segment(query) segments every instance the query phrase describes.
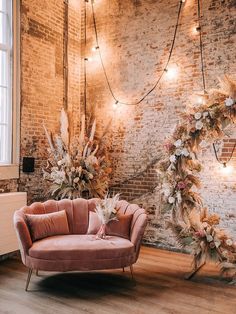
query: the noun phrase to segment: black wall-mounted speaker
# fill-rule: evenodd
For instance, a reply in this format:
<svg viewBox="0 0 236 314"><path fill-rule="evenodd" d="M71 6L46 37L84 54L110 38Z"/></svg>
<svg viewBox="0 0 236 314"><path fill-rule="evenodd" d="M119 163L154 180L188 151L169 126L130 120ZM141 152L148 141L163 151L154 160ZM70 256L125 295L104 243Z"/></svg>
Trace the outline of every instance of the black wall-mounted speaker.
<svg viewBox="0 0 236 314"><path fill-rule="evenodd" d="M34 172L35 168L35 158L31 157L23 157L23 172L26 173L30 173Z"/></svg>

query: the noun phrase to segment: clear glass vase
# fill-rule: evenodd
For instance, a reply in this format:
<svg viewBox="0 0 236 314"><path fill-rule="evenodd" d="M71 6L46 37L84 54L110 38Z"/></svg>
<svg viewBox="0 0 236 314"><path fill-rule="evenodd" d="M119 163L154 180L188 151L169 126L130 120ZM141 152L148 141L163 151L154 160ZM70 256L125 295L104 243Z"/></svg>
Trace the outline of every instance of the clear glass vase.
<svg viewBox="0 0 236 314"><path fill-rule="evenodd" d="M106 224L102 224L97 233L96 236L97 239L106 239Z"/></svg>

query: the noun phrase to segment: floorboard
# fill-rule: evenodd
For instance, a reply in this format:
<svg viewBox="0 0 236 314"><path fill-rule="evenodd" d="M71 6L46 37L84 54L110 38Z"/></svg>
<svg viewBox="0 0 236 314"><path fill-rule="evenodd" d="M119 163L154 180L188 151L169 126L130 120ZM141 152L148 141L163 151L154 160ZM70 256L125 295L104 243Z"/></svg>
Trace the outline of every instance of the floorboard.
<svg viewBox="0 0 236 314"><path fill-rule="evenodd" d="M120 270L80 273L76 272L66 273L51 273L41 272L39 277L32 275L28 293L24 289L27 273L26 267L17 259L11 259L0 262L0 314L78 314L82 313L93 314L168 314L236 314L236 287L229 285L227 280L220 278L218 268L213 264L208 264L202 268L198 274L190 281L184 279L185 274L191 270L191 259L189 255L146 247L142 247L139 260L134 267L135 283L132 279L128 267L124 273Z"/></svg>

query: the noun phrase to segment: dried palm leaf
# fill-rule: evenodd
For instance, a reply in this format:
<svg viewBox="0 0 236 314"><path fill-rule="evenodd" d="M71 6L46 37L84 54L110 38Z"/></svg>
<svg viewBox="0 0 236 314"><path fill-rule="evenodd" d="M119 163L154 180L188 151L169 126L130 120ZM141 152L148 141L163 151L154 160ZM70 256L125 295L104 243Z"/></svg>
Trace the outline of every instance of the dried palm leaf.
<svg viewBox="0 0 236 314"><path fill-rule="evenodd" d="M236 82L232 80L229 76L226 75L222 78L224 79L218 78L218 79L220 83L220 89L217 91L223 94L232 98L232 99L236 99Z"/></svg>
<svg viewBox="0 0 236 314"><path fill-rule="evenodd" d="M201 186L201 182L199 178L191 174L188 174L186 178L186 179L192 183L192 184L196 186L196 188L200 188Z"/></svg>
<svg viewBox="0 0 236 314"><path fill-rule="evenodd" d="M92 125L91 131L90 134L89 140L91 143L94 139L94 137L96 129L96 119L95 119Z"/></svg>
<svg viewBox="0 0 236 314"><path fill-rule="evenodd" d="M55 149L53 143L51 131L50 134L47 130L47 129L43 123L43 127L48 141L50 148L51 152L54 153Z"/></svg>

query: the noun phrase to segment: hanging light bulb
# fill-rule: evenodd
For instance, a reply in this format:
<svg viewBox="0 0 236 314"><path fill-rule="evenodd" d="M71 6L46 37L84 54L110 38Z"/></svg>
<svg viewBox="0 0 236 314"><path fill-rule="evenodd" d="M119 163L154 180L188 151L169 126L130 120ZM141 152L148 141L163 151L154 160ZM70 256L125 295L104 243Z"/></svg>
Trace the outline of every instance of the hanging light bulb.
<svg viewBox="0 0 236 314"><path fill-rule="evenodd" d="M85 57L84 60L88 62L92 62L94 60L90 57Z"/></svg>
<svg viewBox="0 0 236 314"><path fill-rule="evenodd" d="M166 77L171 80L174 79L176 79L178 74L178 67L173 65L172 66L168 66L170 67L164 69L164 70L166 73Z"/></svg>
<svg viewBox="0 0 236 314"><path fill-rule="evenodd" d="M117 109L118 107L119 102L116 100L114 104L113 102L113 109Z"/></svg>
<svg viewBox="0 0 236 314"><path fill-rule="evenodd" d="M200 96L198 96L196 101L197 105L201 105L205 104L205 100L204 97Z"/></svg>
<svg viewBox="0 0 236 314"><path fill-rule="evenodd" d="M182 3L185 3L185 0L181 0Z"/></svg>
<svg viewBox="0 0 236 314"><path fill-rule="evenodd" d="M94 48L93 46L91 50L94 52L96 52L99 48L99 46L94 46Z"/></svg>
<svg viewBox="0 0 236 314"><path fill-rule="evenodd" d="M228 174L232 173L233 169L233 167L229 165L228 166L226 162L224 162L221 166L221 172L225 175L230 175Z"/></svg>
<svg viewBox="0 0 236 314"><path fill-rule="evenodd" d="M192 34L194 35L198 35L201 29L200 25L195 25L192 29Z"/></svg>

